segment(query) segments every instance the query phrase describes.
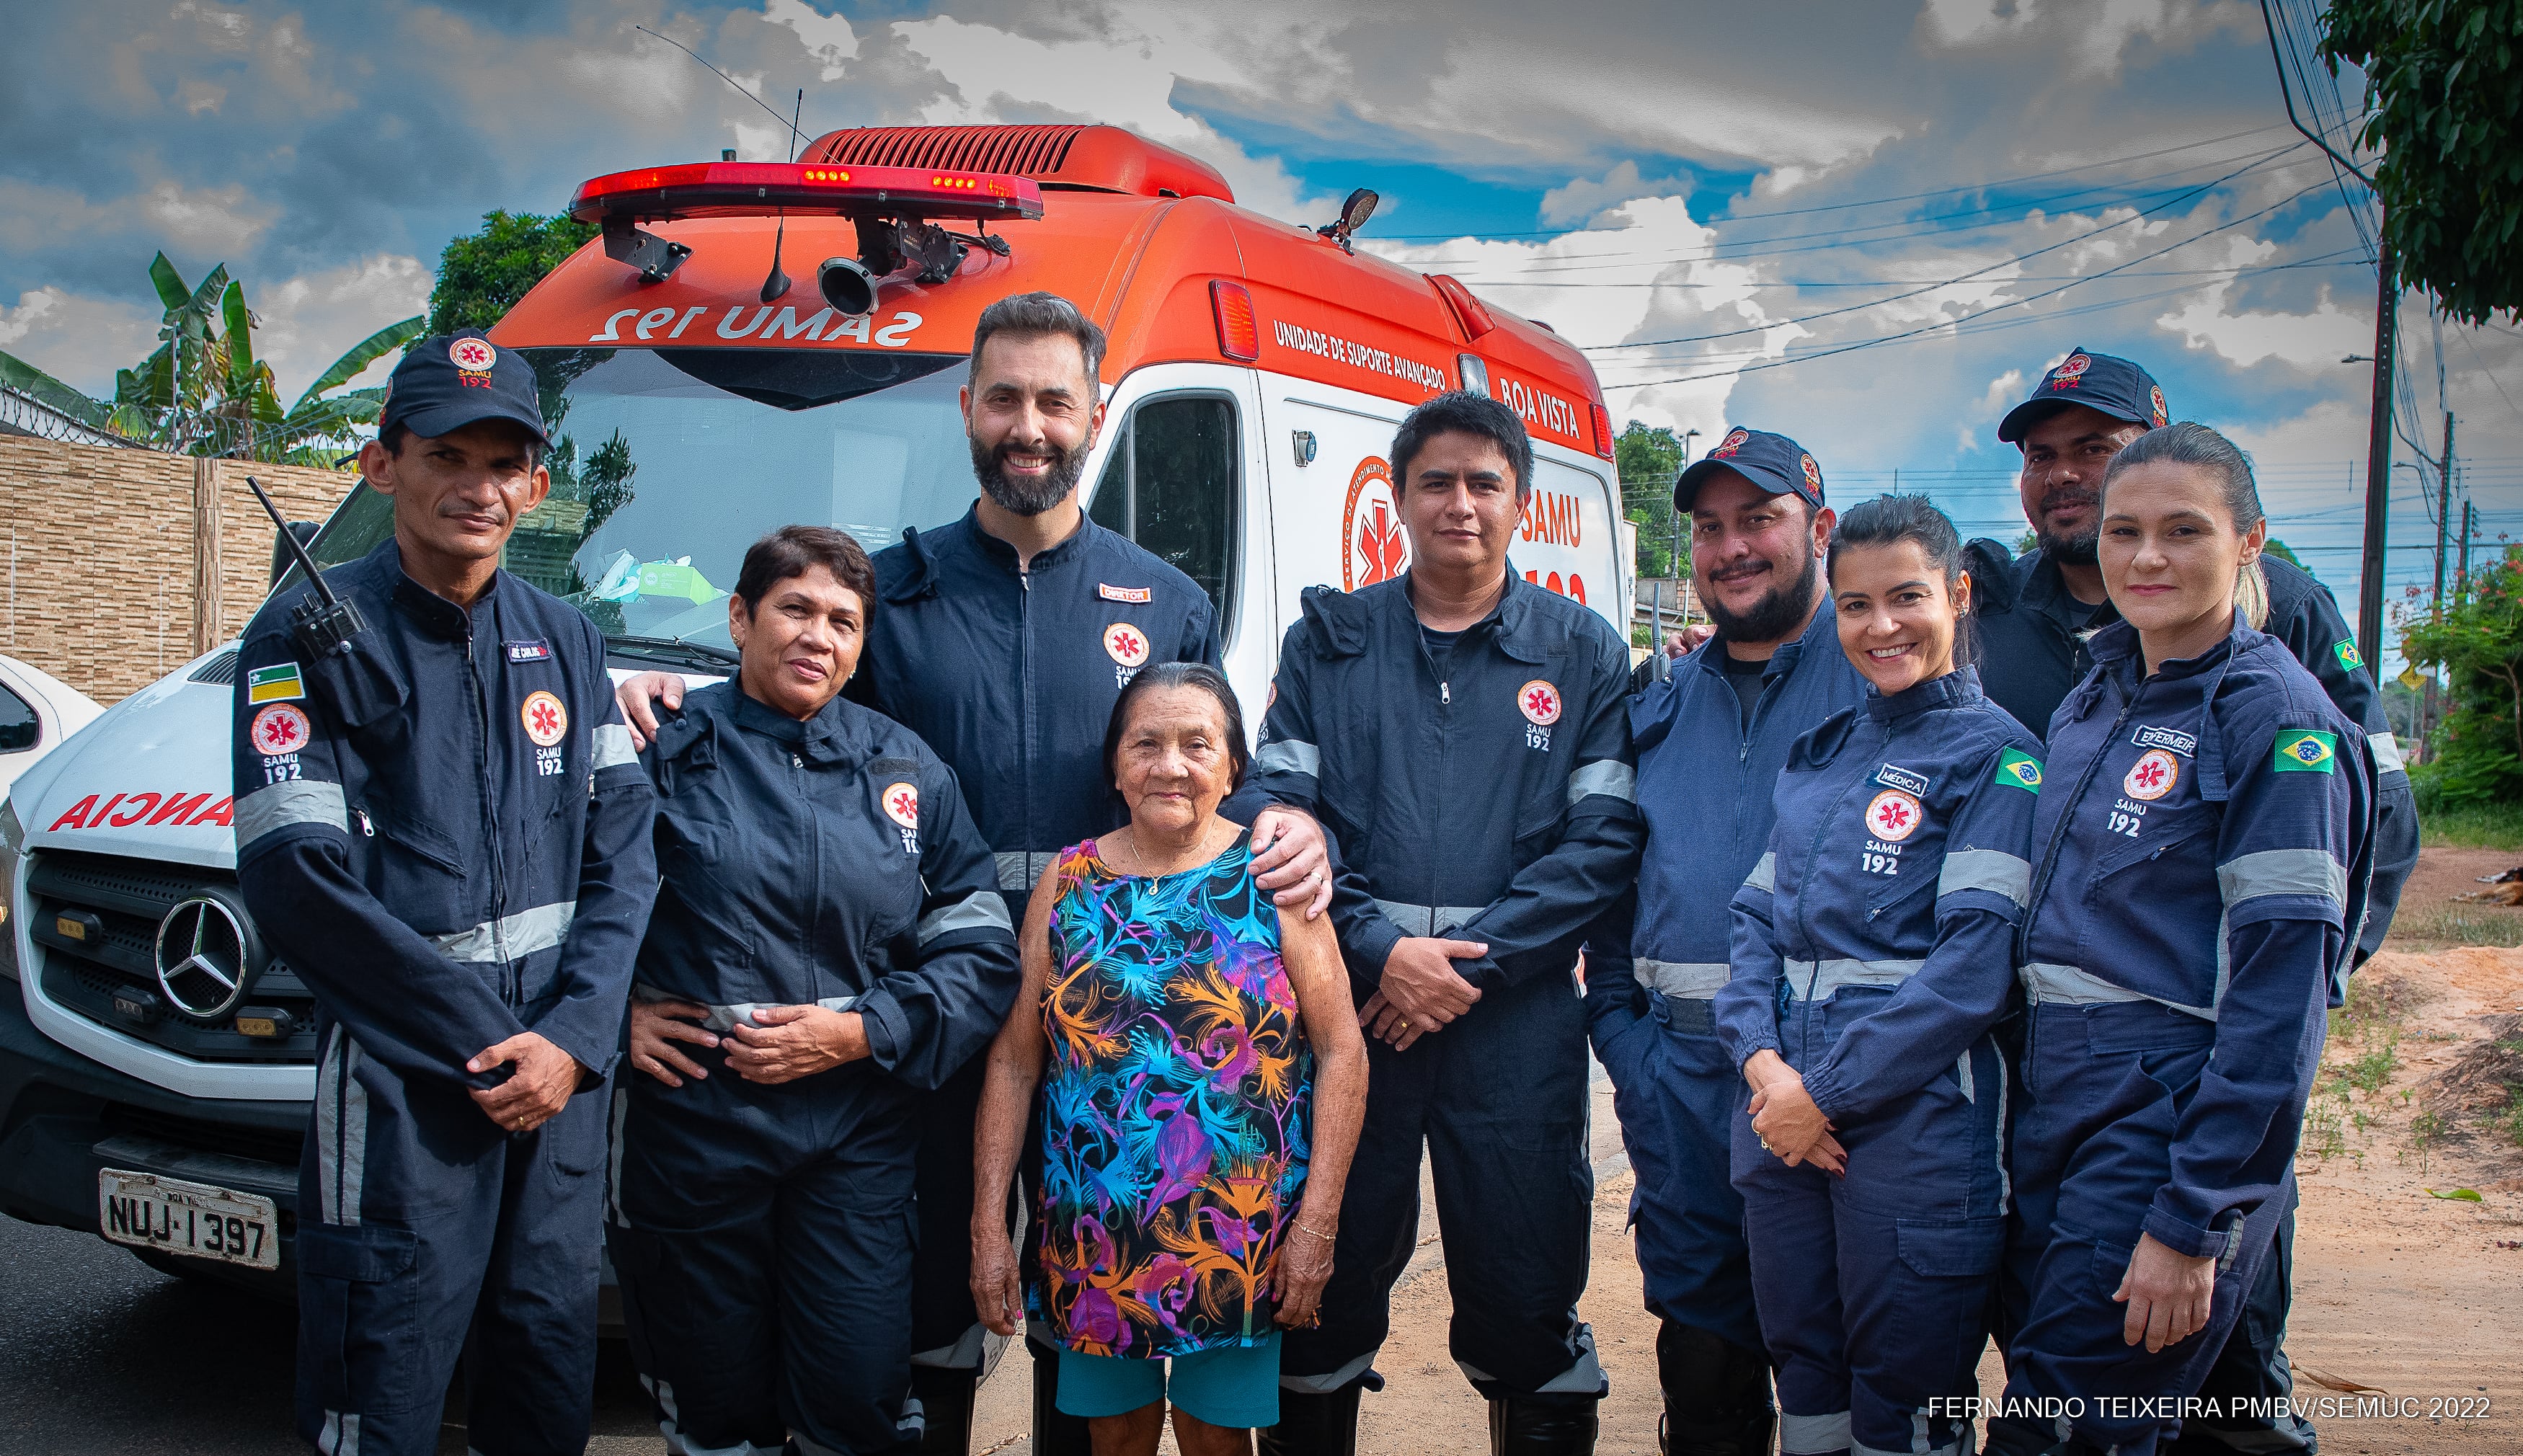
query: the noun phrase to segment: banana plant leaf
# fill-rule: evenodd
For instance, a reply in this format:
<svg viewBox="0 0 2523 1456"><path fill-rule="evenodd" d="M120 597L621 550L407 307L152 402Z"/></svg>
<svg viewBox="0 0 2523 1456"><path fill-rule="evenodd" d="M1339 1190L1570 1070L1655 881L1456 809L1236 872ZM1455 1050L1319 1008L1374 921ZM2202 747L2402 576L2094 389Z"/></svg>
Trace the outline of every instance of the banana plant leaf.
<svg viewBox="0 0 2523 1456"><path fill-rule="evenodd" d="M328 392L359 374L384 354L407 343L422 333L426 316L416 315L380 330L343 354L312 383L292 409L292 414L307 407Z"/></svg>
<svg viewBox="0 0 2523 1456"><path fill-rule="evenodd" d="M111 430L111 409L38 368L4 352L0 352L0 383L94 429Z"/></svg>

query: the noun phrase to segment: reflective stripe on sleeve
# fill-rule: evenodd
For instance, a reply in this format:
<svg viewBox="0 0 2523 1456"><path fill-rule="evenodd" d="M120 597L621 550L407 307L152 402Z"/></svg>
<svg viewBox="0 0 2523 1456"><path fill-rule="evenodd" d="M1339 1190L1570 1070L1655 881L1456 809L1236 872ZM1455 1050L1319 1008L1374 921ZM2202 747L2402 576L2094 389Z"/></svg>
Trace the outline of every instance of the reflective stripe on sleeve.
<svg viewBox="0 0 2523 1456"><path fill-rule="evenodd" d="M915 934L917 942L924 946L940 936L954 931L991 927L1012 932L1014 927L1006 903L996 892L976 891L959 901L931 912L919 920Z"/></svg>
<svg viewBox="0 0 2523 1456"><path fill-rule="evenodd" d="M1744 886L1766 892L1773 892L1775 875L1775 852L1765 851L1743 882Z"/></svg>
<svg viewBox="0 0 2523 1456"><path fill-rule="evenodd" d="M1027 894L1057 858L1057 852L1000 851L993 855L998 883L1002 891L1013 894Z"/></svg>
<svg viewBox="0 0 2523 1456"><path fill-rule="evenodd" d="M1602 795L1633 804L1636 800L1636 770L1629 765L1609 760L1599 760L1581 765L1570 776L1567 787L1567 799L1572 806L1589 795Z"/></svg>
<svg viewBox="0 0 2523 1456"><path fill-rule="evenodd" d="M1316 745L1303 740L1279 739L1262 745L1254 759L1256 770L1262 774L1291 773L1319 778L1320 751Z"/></svg>
<svg viewBox="0 0 2523 1456"><path fill-rule="evenodd" d="M542 905L463 931L428 937L433 946L451 961L468 963L511 961L563 944L575 916L575 901Z"/></svg>
<svg viewBox="0 0 2523 1456"><path fill-rule="evenodd" d="M1949 852L1945 857L1936 887L1939 898L1964 890L1980 890L2003 895L2020 907L2028 905L2032 868L2021 857L1995 850L1974 849Z"/></svg>
<svg viewBox="0 0 2523 1456"><path fill-rule="evenodd" d="M2317 895L2339 906L2345 903L2347 871L2325 851L2300 848L2263 851L2243 855L2218 867L2217 875L2223 900L2229 910L2247 900L2267 895Z"/></svg>
<svg viewBox="0 0 2523 1456"><path fill-rule="evenodd" d="M1731 979L1732 967L1728 963L1675 963L1640 958L1634 962L1634 977L1669 999L1709 1000Z"/></svg>
<svg viewBox="0 0 2523 1456"><path fill-rule="evenodd" d="M1433 937L1447 934L1480 915L1488 907L1431 907L1378 899L1375 903L1379 912L1404 929L1404 935L1416 937Z"/></svg>
<svg viewBox="0 0 2523 1456"><path fill-rule="evenodd" d="M2078 967L2058 963L2030 963L2019 968L2019 976L2030 1003L2090 1006L2151 1002L2213 1022L2217 1019L2214 1008L2196 1007L2158 998L2110 983Z"/></svg>
<svg viewBox="0 0 2523 1456"><path fill-rule="evenodd" d="M2369 734L2368 739L2376 762L2378 773L2405 772L2404 761L2397 745L2395 734L2389 730Z"/></svg>
<svg viewBox="0 0 2523 1456"><path fill-rule="evenodd" d="M599 772L610 767L637 763L637 752L633 745L629 729L625 725L605 724L595 728L593 739L593 770Z"/></svg>
<svg viewBox="0 0 2523 1456"><path fill-rule="evenodd" d="M234 803L234 830L239 851L264 836L286 826L302 823L321 824L348 832L348 816L343 788L337 783L314 780L291 780L264 786Z"/></svg>
<svg viewBox="0 0 2523 1456"><path fill-rule="evenodd" d="M1917 972L1926 963L1922 960L1860 961L1843 959L1815 962L1788 959L1784 962L1785 979L1792 996L1814 1002L1828 1000L1839 990L1851 987L1894 988Z"/></svg>

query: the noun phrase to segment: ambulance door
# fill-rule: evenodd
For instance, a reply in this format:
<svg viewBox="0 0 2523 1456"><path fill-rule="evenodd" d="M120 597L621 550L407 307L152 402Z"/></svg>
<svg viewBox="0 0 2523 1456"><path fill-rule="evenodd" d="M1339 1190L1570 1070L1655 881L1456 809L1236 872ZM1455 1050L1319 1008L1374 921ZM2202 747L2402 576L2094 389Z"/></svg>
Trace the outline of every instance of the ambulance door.
<svg viewBox="0 0 2523 1456"><path fill-rule="evenodd" d="M1386 455L1406 408L1398 402L1308 382L1263 376L1272 468L1278 480L1272 502L1279 575L1277 588L1283 621L1296 621L1302 590L1316 584L1351 591L1399 575L1408 563L1408 546Z"/></svg>
<svg viewBox="0 0 2523 1456"><path fill-rule="evenodd" d="M1277 646L1278 619L1270 591L1271 532L1253 372L1219 365L1168 364L1137 370L1118 387L1107 406L1103 463L1087 507L1091 520L1131 540L1191 577L1211 597L1227 677L1245 705L1248 732L1256 731Z"/></svg>
<svg viewBox="0 0 2523 1456"><path fill-rule="evenodd" d="M1528 581L1589 606L1615 628L1625 642L1631 637L1619 558L1619 540L1609 489L1602 474L1574 467L1537 451L1534 490L1528 497L1509 547L1512 566Z"/></svg>

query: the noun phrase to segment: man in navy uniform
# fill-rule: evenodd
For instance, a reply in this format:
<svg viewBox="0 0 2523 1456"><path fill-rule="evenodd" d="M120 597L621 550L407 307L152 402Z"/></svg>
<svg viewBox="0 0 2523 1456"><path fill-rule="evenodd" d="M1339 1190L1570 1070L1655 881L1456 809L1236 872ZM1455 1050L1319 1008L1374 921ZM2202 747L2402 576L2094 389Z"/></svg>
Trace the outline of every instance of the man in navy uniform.
<svg viewBox="0 0 2523 1456"><path fill-rule="evenodd" d="M2030 396L2002 418L1997 435L2023 452L2020 497L2038 543L2019 559L1994 540L1974 540L1966 552L1976 588L1976 646L1986 692L2036 735L2046 737L2054 712L2094 664L2085 642L2120 617L2105 593L2098 555L2100 491L2105 468L2118 448L2170 419L2164 392L2149 373L2133 361L2077 348L2043 374ZM2419 851L2414 798L2375 682L2330 591L2294 562L2269 552L2261 557L2270 607L2263 629L2312 673L2339 711L2363 728L2379 768L2372 888L2352 959L2358 963L2379 950ZM2289 1295L2295 1220L2290 1210L2277 1225L2277 1257L2268 1260L2202 1393L2281 1410L2292 1384L2282 1344ZM2292 1411L2269 1419L2223 1415L2185 1421L2176 1450L2185 1456L2313 1451L2314 1429Z"/></svg>
<svg viewBox="0 0 2523 1456"><path fill-rule="evenodd" d="M1485 396L1450 392L1409 412L1389 456L1412 557L1404 575L1352 593L1309 587L1285 636L1256 769L1264 792L1319 816L1342 854L1331 914L1370 1038L1369 1103L1339 1229L1320 1328L1288 1332L1281 1364L1281 1422L1261 1434L1263 1452L1334 1456L1354 1450L1360 1390L1380 1384L1371 1365L1388 1333L1390 1292L1415 1250L1421 1144L1428 1147L1453 1301L1450 1349L1490 1405L1493 1450L1504 1456L1577 1456L1594 1450L1605 1377L1577 1303L1587 1280L1593 1184L1588 1154L1585 1010L1573 974L1584 930L1638 873L1642 834L1625 712L1629 662L1620 634L1587 608L1518 578L1506 546L1532 486L1533 446L1516 414Z"/></svg>
<svg viewBox="0 0 2523 1456"><path fill-rule="evenodd" d="M1712 998L1731 976L1728 905L1768 847L1776 817L1774 792L1791 744L1830 716L1861 703L1866 685L1839 646L1823 565L1835 519L1817 459L1785 435L1737 427L1676 480L1675 509L1690 524L1692 581L1715 631L1629 703L1629 724L1638 757L1638 804L1648 837L1637 886L1589 936L1587 1012L1596 1055L1615 1086L1615 1107L1637 1178L1630 1210L1647 1308L1658 1317L1657 1367L1664 1407L1657 1449L1689 1456L1764 1456L1776 1423L1769 1360L1754 1303L1741 1196L1732 1182L1730 1134L1749 1092L1716 1031ZM1807 1448L1792 1415L1780 1433L1787 1450Z"/></svg>
<svg viewBox="0 0 2523 1456"><path fill-rule="evenodd" d="M327 1456L395 1456L438 1450L443 1404L460 1354L468 1379L467 1445L484 1456L584 1451L592 1414L604 1162L604 1084L617 1056L633 964L655 889L651 791L615 706L598 630L575 609L498 569L508 535L549 489L534 373L523 359L471 333L417 342L393 372L379 438L358 458L368 488L393 499L394 539L324 579L358 622L327 621L309 583L274 596L250 624L241 648L233 739L238 877L262 935L315 992L320 1061L297 1210L299 1430Z"/></svg>

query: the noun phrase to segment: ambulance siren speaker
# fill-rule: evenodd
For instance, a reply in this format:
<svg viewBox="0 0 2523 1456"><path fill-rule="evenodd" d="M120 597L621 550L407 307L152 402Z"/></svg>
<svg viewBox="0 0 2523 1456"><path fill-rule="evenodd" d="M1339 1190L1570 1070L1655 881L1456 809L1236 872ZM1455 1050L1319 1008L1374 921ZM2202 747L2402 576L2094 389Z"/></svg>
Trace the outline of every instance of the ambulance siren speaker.
<svg viewBox="0 0 2523 1456"><path fill-rule="evenodd" d="M820 295L837 312L848 317L866 314L874 308L877 295L877 278L868 268L855 259L844 257L834 257L825 260L819 267L817 281Z"/></svg>

